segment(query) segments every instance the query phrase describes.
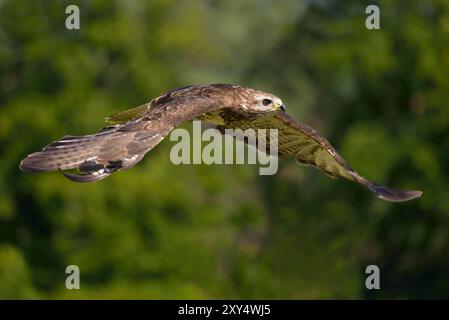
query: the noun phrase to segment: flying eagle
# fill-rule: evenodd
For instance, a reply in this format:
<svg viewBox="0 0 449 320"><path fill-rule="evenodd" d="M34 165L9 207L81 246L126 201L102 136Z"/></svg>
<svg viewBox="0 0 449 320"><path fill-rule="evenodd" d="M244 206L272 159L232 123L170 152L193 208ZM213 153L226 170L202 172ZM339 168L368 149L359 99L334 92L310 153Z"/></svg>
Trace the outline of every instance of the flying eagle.
<svg viewBox="0 0 449 320"><path fill-rule="evenodd" d="M337 152L326 139L313 129L295 120L285 112L285 106L279 98L271 94L237 85L223 84L214 84L210 85L192 85L171 90L146 104L113 115L106 118L108 126L94 134L82 136L65 136L45 147L42 151L31 154L21 161L20 167L23 171L36 172L61 171L77 169L77 173L62 172L66 177L77 182L90 182L100 180L117 171L128 169L140 161L144 155L158 144L176 127L185 122L196 118L212 123L222 132L226 129L278 129L278 152L279 156L292 155L301 164L310 165L319 169L333 178L342 177L365 186L383 200L399 202L413 199L422 196L422 191L393 190L374 183L359 175Z"/></svg>

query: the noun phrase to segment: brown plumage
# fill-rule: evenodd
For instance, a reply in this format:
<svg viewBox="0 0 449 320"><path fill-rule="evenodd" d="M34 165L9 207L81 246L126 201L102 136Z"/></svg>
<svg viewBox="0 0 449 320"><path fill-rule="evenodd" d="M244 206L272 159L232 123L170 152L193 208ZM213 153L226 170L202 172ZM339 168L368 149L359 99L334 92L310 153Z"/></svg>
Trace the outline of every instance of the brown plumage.
<svg viewBox="0 0 449 320"><path fill-rule="evenodd" d="M144 155L165 138L171 130L184 122L197 118L213 123L222 131L227 128L238 129L278 129L278 155L293 155L298 163L314 166L333 178L342 177L366 186L380 198L389 201L406 201L421 196L421 191L392 190L374 183L359 175L337 152L324 137L311 128L295 120L285 113L284 106L281 100L273 95L241 86L225 84L214 84L201 86L188 86L172 90L144 105L113 115L105 119L109 126L94 134L83 136L66 136L50 144L41 151L28 155L20 164L20 168L25 171L40 172L77 169L79 173L62 173L68 178L77 182L88 182L100 180L116 171L128 169L140 161Z"/></svg>

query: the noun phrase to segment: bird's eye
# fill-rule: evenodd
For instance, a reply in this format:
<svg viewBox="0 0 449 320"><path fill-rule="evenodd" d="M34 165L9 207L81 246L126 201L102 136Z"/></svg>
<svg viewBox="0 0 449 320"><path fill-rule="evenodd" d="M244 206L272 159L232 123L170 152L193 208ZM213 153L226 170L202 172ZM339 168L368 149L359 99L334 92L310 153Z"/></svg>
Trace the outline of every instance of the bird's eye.
<svg viewBox="0 0 449 320"><path fill-rule="evenodd" d="M270 105L272 102L272 100L268 99L263 99L262 102L263 105L266 106Z"/></svg>

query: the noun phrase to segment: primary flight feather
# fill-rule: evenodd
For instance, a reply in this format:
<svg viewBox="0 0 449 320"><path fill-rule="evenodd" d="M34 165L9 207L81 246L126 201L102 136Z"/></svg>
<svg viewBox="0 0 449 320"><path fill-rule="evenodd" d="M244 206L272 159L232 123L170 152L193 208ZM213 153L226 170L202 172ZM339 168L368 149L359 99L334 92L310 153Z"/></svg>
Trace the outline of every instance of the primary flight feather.
<svg viewBox="0 0 449 320"><path fill-rule="evenodd" d="M285 106L279 98L271 94L237 85L223 84L213 84L211 85L193 85L175 89L168 92L144 105L118 113L105 119L108 126L95 134L82 136L66 136L45 147L42 151L31 154L21 161L20 168L25 171L36 172L61 171L77 169L78 173L62 172L66 177L77 182L90 182L102 179L117 171L128 169L140 161L144 155L164 139L178 125L196 118L212 123L220 130L229 129L278 129L278 155L292 155L299 163L314 166L333 178L342 177L365 186L382 199L397 202L406 201L422 196L422 191L394 190L374 183L359 175L337 152L328 141L313 129L291 118L285 111Z"/></svg>

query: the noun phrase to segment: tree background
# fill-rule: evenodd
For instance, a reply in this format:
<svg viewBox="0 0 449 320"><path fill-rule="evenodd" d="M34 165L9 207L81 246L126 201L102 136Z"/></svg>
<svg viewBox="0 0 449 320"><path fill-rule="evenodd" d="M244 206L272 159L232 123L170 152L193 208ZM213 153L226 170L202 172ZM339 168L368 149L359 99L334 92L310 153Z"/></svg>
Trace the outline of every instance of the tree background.
<svg viewBox="0 0 449 320"><path fill-rule="evenodd" d="M317 298L449 298L449 106L449 1L377 1L381 12L381 30L365 29L365 7L374 2L352 1L270 1L266 0L190 1L158 0L146 1L23 1L1 0L0 11L0 298L157 298L248 298L302 299ZM104 116L145 102L176 86L216 82L236 83L271 92L283 98L290 114L321 131L360 174L393 187L423 189L424 198L401 204L383 202L358 185L342 180L331 180L316 170L297 166L292 159L284 159L276 176L259 176L255 165L173 165L169 159L170 141L164 141L131 170L92 184L74 184L57 173L31 174L18 171L19 160L65 134L88 134L102 128ZM371 263L381 267L381 290L365 290L365 267ZM72 263L81 269L81 291L65 289L65 268ZM81 30L65 29L65 7L77 3L81 12Z"/></svg>

